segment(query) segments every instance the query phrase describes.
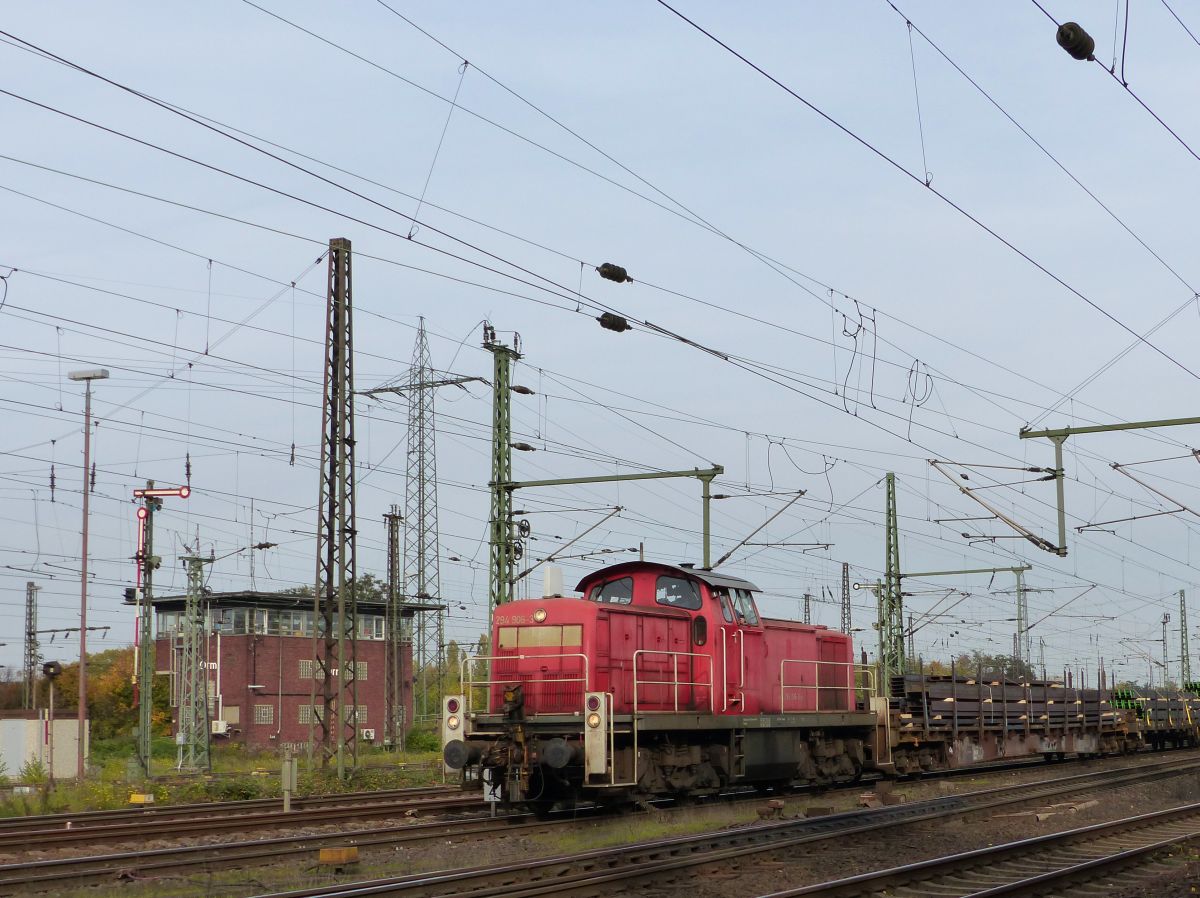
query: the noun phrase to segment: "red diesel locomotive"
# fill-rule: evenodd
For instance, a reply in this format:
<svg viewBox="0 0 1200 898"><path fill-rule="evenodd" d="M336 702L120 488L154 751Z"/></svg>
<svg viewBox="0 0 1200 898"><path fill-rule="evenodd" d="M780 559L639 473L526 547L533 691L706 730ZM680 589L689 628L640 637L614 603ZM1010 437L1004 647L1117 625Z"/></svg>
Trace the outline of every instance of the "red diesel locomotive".
<svg viewBox="0 0 1200 898"><path fill-rule="evenodd" d="M713 571L633 561L596 571L578 584L582 597L520 600L495 609L491 654L463 661L462 693L444 698L442 736L445 765L483 783L498 800L546 811L559 800L630 801L656 795L698 795L740 785L776 786L854 780L867 768L887 774L909 774L1023 757L1087 756L1200 744L1200 688L1192 683L1183 692L1083 686L1070 680L1021 680L991 670L930 675L920 666L879 685L871 668L854 665L850 636L824 627L760 618L750 582Z"/></svg>
<svg viewBox="0 0 1200 898"><path fill-rule="evenodd" d="M637 561L609 567L586 576L577 587L583 597L518 600L495 609L490 656L465 661L462 693L445 698L442 733L446 766L453 770L472 769L503 801L547 808L562 798L621 801L652 795L713 793L737 784L775 785L845 781L857 779L875 754L880 712L887 708L867 670L855 667L850 636L824 627L762 618L753 600L758 588L743 579L700 569Z"/></svg>

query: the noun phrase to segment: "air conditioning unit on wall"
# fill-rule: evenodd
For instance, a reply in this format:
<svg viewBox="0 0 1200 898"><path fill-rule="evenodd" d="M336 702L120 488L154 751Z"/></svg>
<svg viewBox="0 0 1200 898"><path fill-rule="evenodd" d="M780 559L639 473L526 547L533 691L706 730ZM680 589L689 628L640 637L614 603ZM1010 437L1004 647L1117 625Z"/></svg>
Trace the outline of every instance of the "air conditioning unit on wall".
<svg viewBox="0 0 1200 898"><path fill-rule="evenodd" d="M375 728L364 728L360 730L360 738L365 741L374 741L376 736Z"/></svg>

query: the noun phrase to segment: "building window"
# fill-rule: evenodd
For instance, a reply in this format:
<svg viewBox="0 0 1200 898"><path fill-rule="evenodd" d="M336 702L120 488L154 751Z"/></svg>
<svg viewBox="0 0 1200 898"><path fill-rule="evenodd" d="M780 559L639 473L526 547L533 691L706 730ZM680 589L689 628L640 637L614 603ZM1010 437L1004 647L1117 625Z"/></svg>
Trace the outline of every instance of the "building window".
<svg viewBox="0 0 1200 898"><path fill-rule="evenodd" d="M356 662L356 679L359 681L366 681L368 676L368 662L364 661Z"/></svg>
<svg viewBox="0 0 1200 898"><path fill-rule="evenodd" d="M359 705L357 706L344 706L343 712L346 723L358 727L365 726L367 719L368 705Z"/></svg>
<svg viewBox="0 0 1200 898"><path fill-rule="evenodd" d="M299 679L304 680L309 680L314 678L314 662L310 659L303 659L299 661Z"/></svg>
<svg viewBox="0 0 1200 898"><path fill-rule="evenodd" d="M271 704L256 704L254 707L254 724L274 724L274 714L275 706Z"/></svg>
<svg viewBox="0 0 1200 898"><path fill-rule="evenodd" d="M322 707L311 705L299 705L299 724L305 724L320 723L323 709Z"/></svg>
<svg viewBox="0 0 1200 898"><path fill-rule="evenodd" d="M358 622L358 638L366 640L381 640L385 638L385 620L383 616L375 615L359 615Z"/></svg>

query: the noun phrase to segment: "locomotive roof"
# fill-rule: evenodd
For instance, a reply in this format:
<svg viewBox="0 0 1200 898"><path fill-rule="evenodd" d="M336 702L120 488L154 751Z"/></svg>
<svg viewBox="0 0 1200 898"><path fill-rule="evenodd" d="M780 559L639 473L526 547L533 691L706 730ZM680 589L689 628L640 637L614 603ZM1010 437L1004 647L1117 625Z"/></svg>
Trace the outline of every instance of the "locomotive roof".
<svg viewBox="0 0 1200 898"><path fill-rule="evenodd" d="M655 562L639 561L631 561L613 565L591 573L582 578L575 588L579 591L584 591L586 585L595 580L602 577L606 578L616 573L634 572L639 570L654 569L670 572L682 577L695 579L712 587L736 588L757 592L762 591L749 581L737 577L699 568L686 567Z"/></svg>

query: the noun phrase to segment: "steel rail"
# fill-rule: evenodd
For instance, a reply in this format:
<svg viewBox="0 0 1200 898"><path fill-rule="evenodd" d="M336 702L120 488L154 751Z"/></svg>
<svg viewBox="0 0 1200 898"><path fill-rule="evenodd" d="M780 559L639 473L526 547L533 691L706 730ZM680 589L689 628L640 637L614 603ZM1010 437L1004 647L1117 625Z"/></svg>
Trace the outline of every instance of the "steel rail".
<svg viewBox="0 0 1200 898"><path fill-rule="evenodd" d="M596 808L573 812L570 820L527 822L528 815L510 816L496 820L489 817L465 818L450 824L438 822L408 824L401 828L390 825L334 833L310 834L207 845L191 845L79 857L54 858L0 866L0 887L98 884L109 882L114 876L143 878L195 870L209 870L218 865L223 869L273 862L289 857L310 855L313 850L326 845L345 845L348 841L363 848L372 848L448 837L528 834L569 822L586 813L589 819ZM1003 771L1031 767L1029 762L1014 764L994 764L981 768L944 771L946 775ZM761 801L762 795L739 792L722 797L732 802ZM856 790L861 784L843 787Z"/></svg>
<svg viewBox="0 0 1200 898"><path fill-rule="evenodd" d="M157 825L175 818L194 819L198 816L212 816L260 810L282 809L282 798L263 798L179 804L149 805L136 808L73 812L0 818L0 837L11 831L34 833L44 830L62 829L69 823L71 829L120 822L151 821ZM324 795L292 796L293 810L358 803L461 794L459 787L431 786L367 792L335 793Z"/></svg>
<svg viewBox="0 0 1200 898"><path fill-rule="evenodd" d="M784 850L824 840L877 832L891 827L990 810L1069 793L1119 787L1200 769L1200 760L1191 758L1032 783L1019 784L923 801L815 818L769 823L715 833L665 838L642 843L519 862L389 878L266 894L257 898L359 898L378 895L441 896L469 893L474 898L562 895L600 890L618 883L661 876L701 865L742 859L754 853Z"/></svg>
<svg viewBox="0 0 1200 898"><path fill-rule="evenodd" d="M22 830L0 833L0 851L17 851L29 849L31 843L42 851L71 845L152 838L159 839L271 828L298 827L361 819L397 817L410 813L440 812L479 807L482 803L480 795L461 795L383 802L364 802L288 812L273 811L186 818L164 821L149 818L135 822L102 823L80 828L66 827L51 829Z"/></svg>
<svg viewBox="0 0 1200 898"><path fill-rule="evenodd" d="M1183 806L983 848L829 882L770 893L762 898L794 898L811 895L847 898L858 896L956 894L969 898L996 898L1007 895L1017 895L1099 876L1117 866L1149 860L1156 852L1200 837L1200 803Z"/></svg>
<svg viewBox="0 0 1200 898"><path fill-rule="evenodd" d="M203 845L192 845L124 852L95 856L58 858L0 865L0 891L48 885L79 885L109 883L116 877L144 879L194 870L233 869L240 865L285 860L298 856L310 857L314 851L324 846L353 844L363 848L386 846L472 835L527 833L559 825L553 821L529 821L529 814L516 817L477 816L448 822L440 821L407 824L399 827L393 824L336 833L319 833Z"/></svg>

